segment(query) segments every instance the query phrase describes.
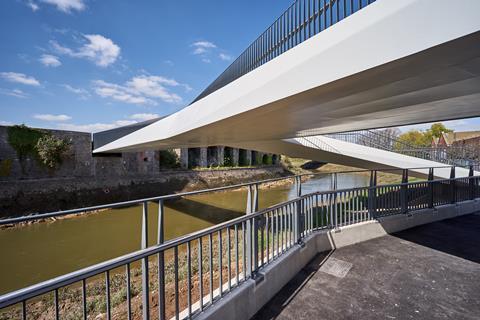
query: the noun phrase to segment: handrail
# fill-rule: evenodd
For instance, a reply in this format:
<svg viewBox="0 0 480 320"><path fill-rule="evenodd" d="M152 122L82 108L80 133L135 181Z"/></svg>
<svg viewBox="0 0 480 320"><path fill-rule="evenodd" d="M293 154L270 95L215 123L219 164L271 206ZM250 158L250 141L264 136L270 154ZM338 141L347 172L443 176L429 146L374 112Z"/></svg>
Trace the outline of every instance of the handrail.
<svg viewBox="0 0 480 320"><path fill-rule="evenodd" d="M330 27L335 24L376 1L377 0L297 0L286 10L255 40L193 101L192 104L255 69Z"/></svg>
<svg viewBox="0 0 480 320"><path fill-rule="evenodd" d="M317 208L319 204L318 199L334 199L334 206L339 197L335 196L348 194L352 197L364 194L369 198L371 194L376 197L377 192L368 193L367 190L378 190L384 192L401 192L406 187L418 186L418 190L432 190L429 185L440 185L447 182L446 187L456 186L458 180L471 187L471 181L478 188L480 180L480 176L471 176L466 178L432 180L419 182L404 183L342 189L336 190L315 192L292 199L259 211L218 224L171 240L106 261L21 289L0 296L0 309L31 299L38 296L81 281L125 265L142 260L154 255L162 253L170 249L178 250L179 246L189 244L193 241L216 233L221 234L222 231L235 227L253 221L253 226L259 218L269 219L269 215L294 205L306 203L313 202L313 199L317 199ZM299 237L305 236L317 229L312 223L313 219L313 211L308 212L307 206L304 215L311 214L306 220L310 219L310 226L304 226L300 233ZM301 223L302 219L297 218L294 223ZM335 227L337 221L333 226L330 221L330 228ZM394 194L391 199L399 199ZM261 260L259 265L263 265L265 261ZM472 196L480 193L476 191ZM413 187L407 190L415 190ZM267 254L268 256L268 243L267 245ZM404 201L409 201L406 197Z"/></svg>
<svg viewBox="0 0 480 320"><path fill-rule="evenodd" d="M0 225L21 223L31 221L58 217L71 215L79 213L92 212L97 210L110 209L125 207L141 204L147 202L171 200L187 196L197 195L206 193L224 191L279 181L284 180L323 175L334 174L341 174L362 173L374 171L390 172L406 170L425 170L433 167L413 167L411 168L403 168L399 169L385 168L377 168L373 170L350 170L331 172L307 173L282 177L267 179L251 182L236 184L214 188L165 195L132 200L99 205L73 209L37 214L33 214L25 216L2 219L0 219ZM451 166L438 166L433 169L442 168L451 168Z"/></svg>

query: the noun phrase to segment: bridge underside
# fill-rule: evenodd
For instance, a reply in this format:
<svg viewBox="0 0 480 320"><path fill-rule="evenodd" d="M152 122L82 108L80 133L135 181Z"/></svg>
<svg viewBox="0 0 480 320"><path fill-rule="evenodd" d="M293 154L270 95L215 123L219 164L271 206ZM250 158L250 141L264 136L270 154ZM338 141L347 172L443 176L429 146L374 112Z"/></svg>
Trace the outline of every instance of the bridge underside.
<svg viewBox="0 0 480 320"><path fill-rule="evenodd" d="M338 132L480 116L480 21L477 14L480 10L480 1L464 0L452 10L451 1L383 0L374 3L211 94L178 112L95 150L99 152L131 151L153 148L190 147L271 140Z"/></svg>
<svg viewBox="0 0 480 320"><path fill-rule="evenodd" d="M180 111L98 148L94 152L117 152L153 149L225 145L308 158L369 168L380 164L385 167L402 167L396 160L368 159L343 149L351 147L343 145L332 153L299 144L295 138L340 132L480 116L480 18L480 2L476 0L462 0L453 11L451 1L443 0L432 1L416 0L382 0L372 4L200 100ZM414 163L404 157L404 167L419 167L419 160ZM440 165L430 162L427 166Z"/></svg>

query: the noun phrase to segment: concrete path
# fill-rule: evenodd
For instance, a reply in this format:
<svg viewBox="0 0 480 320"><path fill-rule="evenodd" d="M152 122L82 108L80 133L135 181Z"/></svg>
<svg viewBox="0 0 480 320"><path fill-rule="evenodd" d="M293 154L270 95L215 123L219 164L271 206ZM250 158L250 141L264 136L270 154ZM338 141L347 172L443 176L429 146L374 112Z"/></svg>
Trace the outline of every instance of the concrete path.
<svg viewBox="0 0 480 320"><path fill-rule="evenodd" d="M254 319L450 319L480 319L480 215L474 214L423 226L319 255L291 281L262 309L255 315Z"/></svg>

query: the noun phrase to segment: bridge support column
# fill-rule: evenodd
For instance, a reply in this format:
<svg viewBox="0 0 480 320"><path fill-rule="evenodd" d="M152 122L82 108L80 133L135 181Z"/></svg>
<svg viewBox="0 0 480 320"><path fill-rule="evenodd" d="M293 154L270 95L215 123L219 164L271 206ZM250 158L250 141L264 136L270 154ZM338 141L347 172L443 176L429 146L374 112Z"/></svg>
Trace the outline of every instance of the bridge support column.
<svg viewBox="0 0 480 320"><path fill-rule="evenodd" d="M223 146L217 146L217 160L218 166L224 166L224 153L225 147Z"/></svg>
<svg viewBox="0 0 480 320"><path fill-rule="evenodd" d="M232 165L235 167L239 166L239 149L237 148L233 148L232 151Z"/></svg>
<svg viewBox="0 0 480 320"><path fill-rule="evenodd" d="M250 150L245 150L245 161L246 161L245 165L247 166L251 166L252 164L252 151Z"/></svg>
<svg viewBox="0 0 480 320"><path fill-rule="evenodd" d="M207 153L208 155L207 147L201 147L200 150L199 166L202 167L208 167L208 160Z"/></svg>
<svg viewBox="0 0 480 320"><path fill-rule="evenodd" d="M188 161L189 163L188 156L188 148L181 148L179 154L180 164L181 168L187 169L188 167Z"/></svg>

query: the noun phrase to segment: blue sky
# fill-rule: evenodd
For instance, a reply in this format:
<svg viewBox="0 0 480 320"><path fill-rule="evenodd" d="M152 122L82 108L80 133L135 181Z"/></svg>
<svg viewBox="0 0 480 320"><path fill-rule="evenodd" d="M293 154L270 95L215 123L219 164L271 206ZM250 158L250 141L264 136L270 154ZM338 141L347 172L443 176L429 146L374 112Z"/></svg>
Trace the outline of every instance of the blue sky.
<svg viewBox="0 0 480 320"><path fill-rule="evenodd" d="M292 0L235 1L215 0L202 1L116 0L1 0L0 8L0 125L24 123L30 126L88 131L98 131L175 112L190 103L238 55L291 4ZM459 130L473 130L480 127L480 119L453 121L449 126Z"/></svg>

